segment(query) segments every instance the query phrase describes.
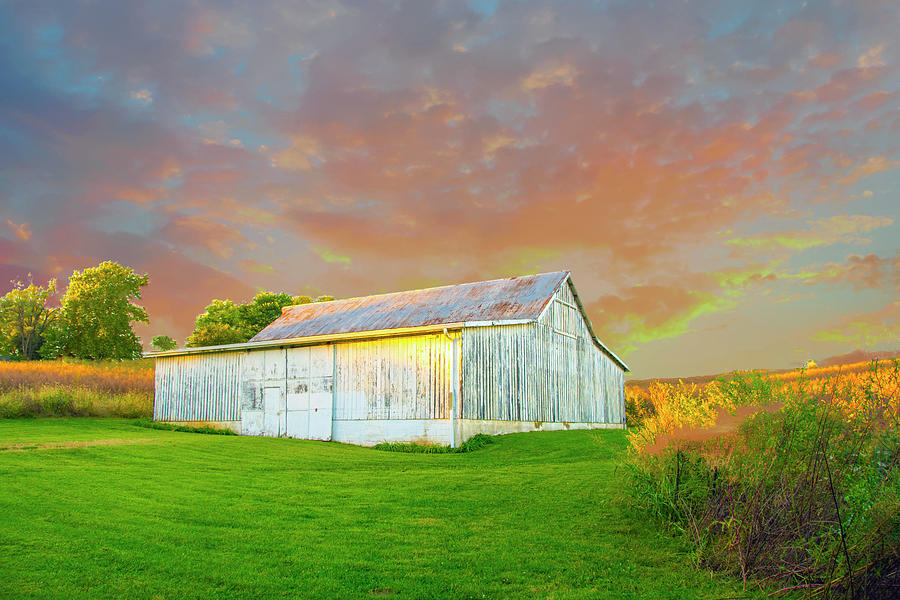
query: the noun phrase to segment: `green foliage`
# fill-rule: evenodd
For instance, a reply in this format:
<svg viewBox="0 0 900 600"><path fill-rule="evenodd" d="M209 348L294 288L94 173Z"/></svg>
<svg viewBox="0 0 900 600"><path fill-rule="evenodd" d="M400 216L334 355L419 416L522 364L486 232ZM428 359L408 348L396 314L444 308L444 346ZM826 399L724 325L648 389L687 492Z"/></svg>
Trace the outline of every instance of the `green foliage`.
<svg viewBox="0 0 900 600"><path fill-rule="evenodd" d="M38 358L45 334L58 317L58 309L47 307L48 303L56 292L56 280L50 280L46 286L37 286L31 281L27 287L22 281L14 282L13 289L0 299L0 354L23 360L32 360Z"/></svg>
<svg viewBox="0 0 900 600"><path fill-rule="evenodd" d="M485 447L493 442L493 437L483 434L477 434L456 448L446 445L413 443L393 442L385 442L375 445L374 449L384 451L406 453L435 454L466 453Z"/></svg>
<svg viewBox="0 0 900 600"><path fill-rule="evenodd" d="M195 427L155 421L149 418L142 418L134 421L134 425L141 427L152 429L192 433L219 435L238 435L228 429L211 427L209 426Z"/></svg>
<svg viewBox="0 0 900 600"><path fill-rule="evenodd" d="M314 302L309 296L291 296L285 293L261 291L247 304L236 304L230 300L213 300L195 322L195 329L186 341L186 347L198 347L246 342L281 315L283 307L300 304L306 304ZM333 297L320 296L316 302Z"/></svg>
<svg viewBox="0 0 900 600"><path fill-rule="evenodd" d="M626 386L624 390L624 404L628 427L638 427L642 425L644 421L655 414L655 410L649 393L639 388L632 386Z"/></svg>
<svg viewBox="0 0 900 600"><path fill-rule="evenodd" d="M149 323L149 318L144 309L133 302L141 298L141 289L148 284L149 276L136 274L132 268L123 266L113 261L106 261L95 267L73 272L63 299L58 331L52 334L53 351L44 354L51 357L55 351L79 358L120 360L138 358L141 354L141 345L132 328L132 322Z"/></svg>
<svg viewBox="0 0 900 600"><path fill-rule="evenodd" d="M171 350L176 348L177 344L175 340L169 336L163 335L159 335L153 337L151 341L152 346L162 351L166 351Z"/></svg>
<svg viewBox="0 0 900 600"><path fill-rule="evenodd" d="M789 386L753 373L720 382L716 389L721 403L744 406L784 405L778 412L759 411L748 417L727 435L707 436L700 431L679 433L662 451L633 451L630 462L630 491L637 504L657 521L685 534L694 542L698 565L737 574L746 581L756 578L782 582L784 589L797 587L821 597L878 597L897 584L895 571L900 559L900 432L897 392L900 388L900 363L888 369L874 363L868 375L851 377L845 386L838 377L814 386L803 380Z"/></svg>

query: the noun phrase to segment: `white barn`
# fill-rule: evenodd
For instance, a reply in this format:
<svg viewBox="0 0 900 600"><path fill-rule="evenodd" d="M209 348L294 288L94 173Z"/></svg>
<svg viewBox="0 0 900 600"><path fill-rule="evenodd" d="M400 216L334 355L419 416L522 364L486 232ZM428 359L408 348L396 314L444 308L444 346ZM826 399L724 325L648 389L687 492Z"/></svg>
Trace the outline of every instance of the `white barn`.
<svg viewBox="0 0 900 600"><path fill-rule="evenodd" d="M203 424L229 428L241 434L327 440L366 445L392 440L458 445L476 433L492 434L553 429L624 428L624 374L628 367L596 337L568 272L542 274L286 307L282 315L247 343L184 349L148 354L156 358L155 420L185 424Z"/></svg>

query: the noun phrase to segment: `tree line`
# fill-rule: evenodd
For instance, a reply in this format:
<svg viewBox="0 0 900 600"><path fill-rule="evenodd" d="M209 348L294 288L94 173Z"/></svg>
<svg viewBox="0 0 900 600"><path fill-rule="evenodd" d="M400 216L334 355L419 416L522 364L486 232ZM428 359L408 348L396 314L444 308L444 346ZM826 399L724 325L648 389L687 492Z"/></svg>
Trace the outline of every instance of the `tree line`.
<svg viewBox="0 0 900 600"><path fill-rule="evenodd" d="M133 330L133 323L149 323L149 315L135 301L141 299L141 291L149 282L149 276L112 261L105 261L94 267L74 271L58 301L57 281L53 278L43 286L14 280L12 289L0 299L0 357L16 360L52 359L66 356L94 360L108 359L117 360L133 359L141 357L141 341ZM286 306L334 300L333 296L310 296L260 291L250 302L238 304L230 300L213 300L196 319L194 329L184 344L193 347L246 342L278 317ZM178 343L169 336L157 335L150 342L159 350L172 350Z"/></svg>

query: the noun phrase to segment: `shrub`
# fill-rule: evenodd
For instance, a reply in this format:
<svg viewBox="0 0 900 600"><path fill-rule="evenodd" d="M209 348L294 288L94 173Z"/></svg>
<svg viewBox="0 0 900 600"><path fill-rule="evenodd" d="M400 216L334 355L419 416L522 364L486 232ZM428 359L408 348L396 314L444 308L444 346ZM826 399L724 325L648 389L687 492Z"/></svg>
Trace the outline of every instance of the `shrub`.
<svg viewBox="0 0 900 600"><path fill-rule="evenodd" d="M782 591L801 590L815 596L888 597L900 590L900 399L900 363L889 365L873 363L868 371L814 381L802 377L790 380L746 374L715 385L712 392L692 394L667 406L677 416L667 421L648 419L655 436L632 432L631 491L636 501L654 517L692 538L699 565L738 573L744 580L779 581ZM730 417L736 424L710 435L678 429L677 423L704 421L681 413L703 414L702 404L719 409L716 427ZM668 436L664 447L655 446L662 436ZM740 420L742 407L753 414Z"/></svg>

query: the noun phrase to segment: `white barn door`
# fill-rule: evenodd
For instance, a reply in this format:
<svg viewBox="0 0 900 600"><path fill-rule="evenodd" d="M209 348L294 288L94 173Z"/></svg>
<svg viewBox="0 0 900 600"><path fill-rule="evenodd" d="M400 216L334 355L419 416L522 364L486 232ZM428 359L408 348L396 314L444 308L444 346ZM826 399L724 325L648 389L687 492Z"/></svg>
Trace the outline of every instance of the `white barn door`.
<svg viewBox="0 0 900 600"><path fill-rule="evenodd" d="M282 386L276 387L266 387L263 389L264 411L264 435L272 437L280 437L284 435L286 431L285 416L285 401Z"/></svg>
<svg viewBox="0 0 900 600"><path fill-rule="evenodd" d="M286 414L286 352L282 349L249 351L243 360L243 373L242 408L241 412L242 430L243 435L259 435L273 437L285 436L287 431Z"/></svg>
<svg viewBox="0 0 900 600"><path fill-rule="evenodd" d="M308 439L331 440L332 434L332 422L334 377L334 346L318 346L310 348L310 367L309 426Z"/></svg>
<svg viewBox="0 0 900 600"><path fill-rule="evenodd" d="M332 425L334 351L333 346L313 346L287 349L287 436L295 438L326 440L331 440Z"/></svg>

